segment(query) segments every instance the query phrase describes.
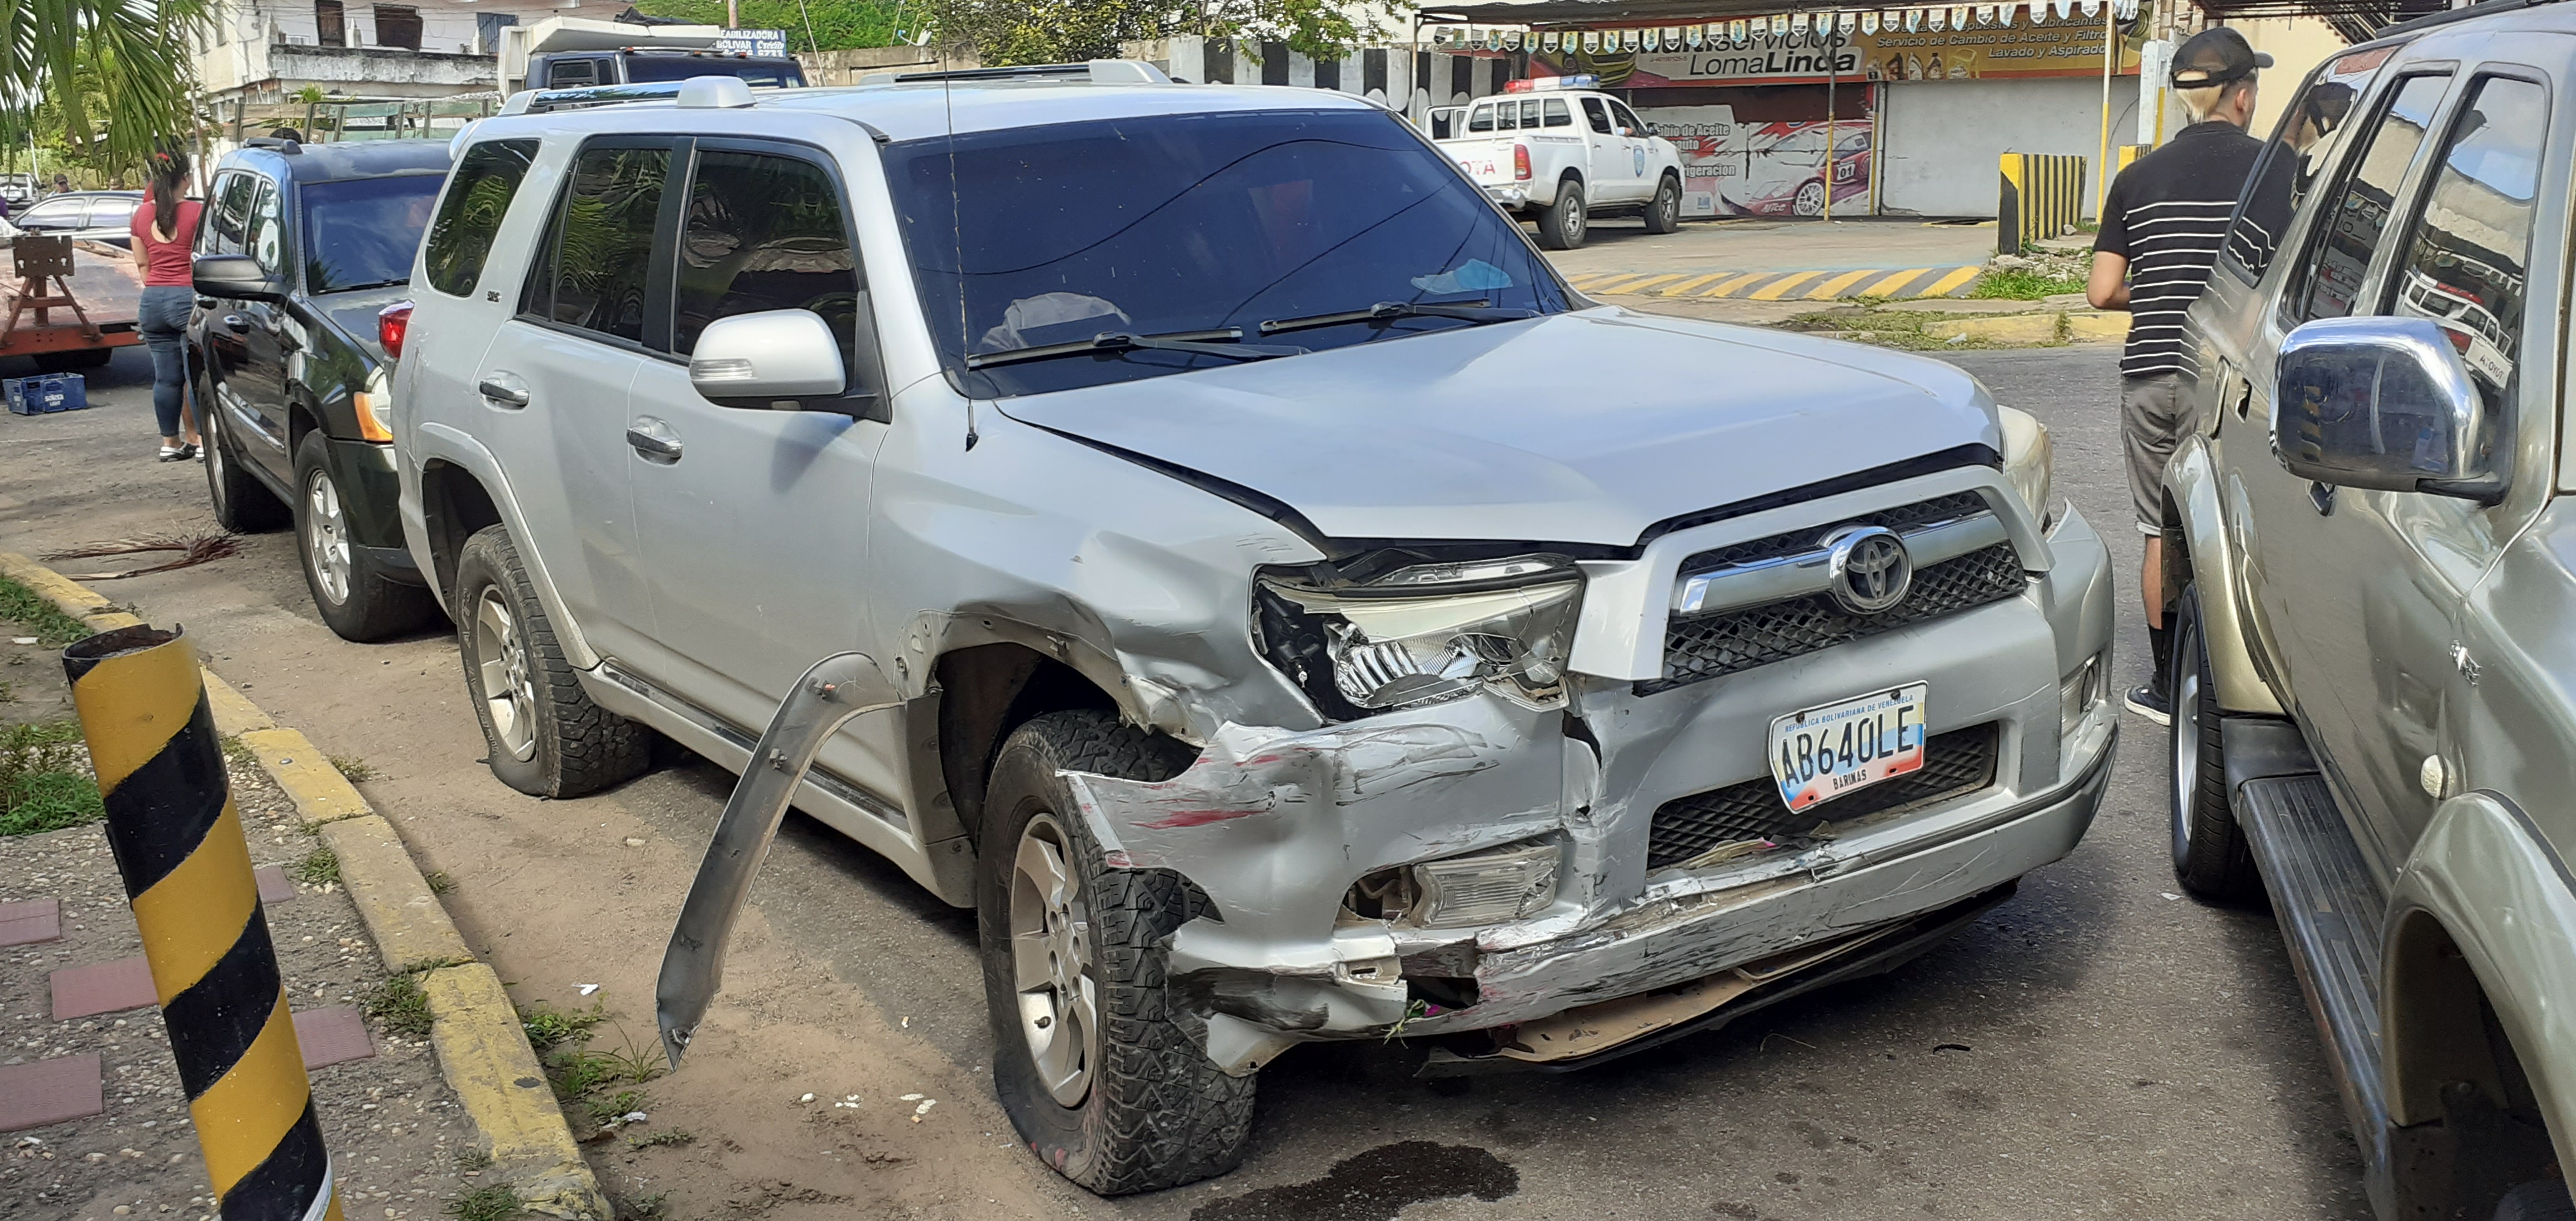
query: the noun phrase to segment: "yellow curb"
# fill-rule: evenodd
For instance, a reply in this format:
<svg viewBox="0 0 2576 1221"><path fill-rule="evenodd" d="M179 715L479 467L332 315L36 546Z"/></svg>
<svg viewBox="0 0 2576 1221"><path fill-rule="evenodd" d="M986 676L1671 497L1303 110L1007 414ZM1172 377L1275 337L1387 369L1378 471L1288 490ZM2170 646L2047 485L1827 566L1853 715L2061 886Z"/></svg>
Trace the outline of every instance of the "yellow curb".
<svg viewBox="0 0 2576 1221"><path fill-rule="evenodd" d="M1816 270L1791 273L1773 281L1750 294L1749 300L1777 300L1799 285L1824 273Z"/></svg>
<svg viewBox="0 0 2576 1221"><path fill-rule="evenodd" d="M432 1039L444 1076L488 1145L502 1180L520 1196L523 1208L568 1221L612 1221L614 1215L552 1094L512 1003L492 970L474 957L388 821L377 815L321 751L299 731L279 727L245 696L208 670L201 670L219 731L239 734L266 773L287 792L307 826L315 829L340 858L343 883L391 970L432 962L461 963L427 971L420 977L434 1020ZM0 570L100 632L143 622L111 608L108 599L20 554L0 552Z"/></svg>
<svg viewBox="0 0 2576 1221"><path fill-rule="evenodd" d="M1687 295L1718 280L1730 278L1737 274L1733 272L1719 272L1690 279L1678 284L1667 286L1659 295L1679 297Z"/></svg>
<svg viewBox="0 0 2576 1221"><path fill-rule="evenodd" d="M2092 342L2125 340L2130 326L2130 315L2123 312L2070 312L2065 315L2069 340Z"/></svg>
<svg viewBox="0 0 2576 1221"><path fill-rule="evenodd" d="M1771 274L1767 272L1755 272L1738 274L1730 273L1729 277L1721 283L1712 285L1698 291L1697 295L1704 297L1719 298L1727 297L1750 284L1758 282Z"/></svg>
<svg viewBox="0 0 2576 1221"><path fill-rule="evenodd" d="M1855 294L1859 296L1894 297L1905 285L1930 272L1930 267L1898 271L1872 283Z"/></svg>
<svg viewBox="0 0 2576 1221"><path fill-rule="evenodd" d="M473 1080L477 1088L457 1090L471 1119L488 1141L495 1167L519 1195L523 1209L573 1221L610 1218L611 1211L576 1143L498 976L485 964L473 963L426 972L420 979L434 1020L430 1039L451 1081Z"/></svg>
<svg viewBox="0 0 2576 1221"><path fill-rule="evenodd" d="M388 972L415 969L426 963L453 964L473 960L473 954L410 857L392 825L380 815L369 814L328 824L318 833L338 859L340 877L374 939Z"/></svg>
<svg viewBox="0 0 2576 1221"><path fill-rule="evenodd" d="M1685 278L1687 273L1666 273L1652 276L1646 279L1625 285L1618 291L1628 294L1647 294L1650 290Z"/></svg>
<svg viewBox="0 0 2576 1221"><path fill-rule="evenodd" d="M325 754L297 729L273 728L242 733L240 740L254 751L260 766L286 791L308 829L343 819L372 814L372 809L330 762Z"/></svg>
<svg viewBox="0 0 2576 1221"><path fill-rule="evenodd" d="M1810 289L1805 295L1808 299L1824 300L1838 298L1854 284L1866 277L1881 274L1877 269L1865 269L1840 274Z"/></svg>
<svg viewBox="0 0 2576 1221"><path fill-rule="evenodd" d="M2062 314L2046 313L1956 317L1923 324L1922 333L1936 338L1949 339L1963 336L2000 342L2033 343L2054 342L2059 336L2059 324Z"/></svg>

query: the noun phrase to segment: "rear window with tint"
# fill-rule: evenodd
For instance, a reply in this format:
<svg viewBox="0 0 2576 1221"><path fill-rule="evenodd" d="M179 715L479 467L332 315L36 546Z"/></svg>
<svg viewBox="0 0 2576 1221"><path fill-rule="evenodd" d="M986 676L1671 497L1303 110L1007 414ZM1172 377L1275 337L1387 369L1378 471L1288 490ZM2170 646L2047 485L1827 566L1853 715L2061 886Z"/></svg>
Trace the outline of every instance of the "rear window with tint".
<svg viewBox="0 0 2576 1221"><path fill-rule="evenodd" d="M454 296L468 296L474 291L503 217L539 147L536 140L496 140L474 144L457 164L426 241L425 264L427 279L436 290Z"/></svg>

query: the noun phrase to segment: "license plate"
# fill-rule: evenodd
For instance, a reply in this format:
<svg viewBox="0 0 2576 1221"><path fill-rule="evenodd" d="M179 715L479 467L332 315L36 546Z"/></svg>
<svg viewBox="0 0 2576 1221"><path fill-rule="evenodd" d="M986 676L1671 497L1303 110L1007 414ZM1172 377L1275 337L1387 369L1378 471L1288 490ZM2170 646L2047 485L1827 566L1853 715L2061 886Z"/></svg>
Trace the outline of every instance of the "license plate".
<svg viewBox="0 0 2576 1221"><path fill-rule="evenodd" d="M1791 811L1801 811L1876 783L1919 770L1925 761L1924 707L1929 685L1918 683L1776 717L1767 735L1770 763L1783 802Z"/></svg>

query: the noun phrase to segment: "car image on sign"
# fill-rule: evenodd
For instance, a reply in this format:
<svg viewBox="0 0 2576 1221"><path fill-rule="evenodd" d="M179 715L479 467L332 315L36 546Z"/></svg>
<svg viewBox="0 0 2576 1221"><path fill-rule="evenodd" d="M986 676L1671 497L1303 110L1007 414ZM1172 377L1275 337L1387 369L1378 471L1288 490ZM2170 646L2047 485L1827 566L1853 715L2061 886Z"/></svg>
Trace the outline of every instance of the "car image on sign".
<svg viewBox="0 0 2576 1221"><path fill-rule="evenodd" d="M1925 759L1924 708L1929 686L1917 683L1845 701L1776 717L1769 730L1768 754L1781 797L1790 810L1799 811L1885 780L1920 770Z"/></svg>

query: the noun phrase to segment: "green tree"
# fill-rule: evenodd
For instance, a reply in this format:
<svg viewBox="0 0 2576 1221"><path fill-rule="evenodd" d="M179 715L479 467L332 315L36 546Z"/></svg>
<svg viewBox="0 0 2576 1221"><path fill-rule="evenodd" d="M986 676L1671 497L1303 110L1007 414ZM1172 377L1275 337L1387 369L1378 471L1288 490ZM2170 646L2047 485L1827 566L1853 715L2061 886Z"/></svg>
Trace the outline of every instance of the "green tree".
<svg viewBox="0 0 2576 1221"><path fill-rule="evenodd" d="M0 0L0 140L23 146L42 113L57 125L67 147L83 152L93 163L133 164L158 142L193 130L196 81L191 43L209 21L209 0Z"/></svg>
<svg viewBox="0 0 2576 1221"><path fill-rule="evenodd" d="M927 11L927 25L943 45L972 52L989 64L1067 62L1119 56L1121 44L1187 34L1229 39L1251 46L1263 41L1283 41L1294 51L1316 57L1336 57L1365 42L1393 33L1376 17L1356 17L1336 0L1202 0L1180 5L1142 0L918 0L916 11ZM1389 14L1412 6L1399 0L1384 7Z"/></svg>
<svg viewBox="0 0 2576 1221"><path fill-rule="evenodd" d="M740 21L745 28L786 30L793 50L838 50L891 45L898 5L897 0L806 0L801 6L797 0L740 0ZM725 0L642 0L635 7L648 16L672 18L696 24L723 25L726 17Z"/></svg>

